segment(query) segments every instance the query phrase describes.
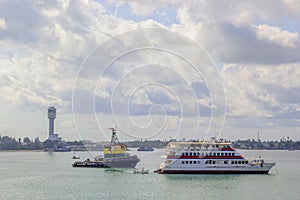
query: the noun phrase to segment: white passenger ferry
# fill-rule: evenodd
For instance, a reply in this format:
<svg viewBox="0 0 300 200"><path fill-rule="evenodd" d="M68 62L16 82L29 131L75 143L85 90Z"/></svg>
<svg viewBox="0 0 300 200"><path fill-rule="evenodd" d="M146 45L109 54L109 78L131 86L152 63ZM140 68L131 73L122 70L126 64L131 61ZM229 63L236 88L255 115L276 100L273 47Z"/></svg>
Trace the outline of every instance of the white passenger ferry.
<svg viewBox="0 0 300 200"><path fill-rule="evenodd" d="M170 142L167 147L167 154L162 157L164 160L160 165L159 169L154 172L161 174L268 174L269 170L277 163L271 162L266 162L259 157L258 159L254 160L249 160L245 158L239 153L231 147L231 143L226 141L210 141L188 142Z"/></svg>

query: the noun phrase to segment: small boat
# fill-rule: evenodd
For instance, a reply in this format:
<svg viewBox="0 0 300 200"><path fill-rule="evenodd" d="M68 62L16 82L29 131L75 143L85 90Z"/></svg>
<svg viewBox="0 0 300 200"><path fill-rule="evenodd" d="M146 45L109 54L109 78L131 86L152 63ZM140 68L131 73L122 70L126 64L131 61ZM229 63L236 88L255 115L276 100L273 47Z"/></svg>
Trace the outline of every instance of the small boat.
<svg viewBox="0 0 300 200"><path fill-rule="evenodd" d="M71 158L72 159L80 159L80 157L74 154Z"/></svg>
<svg viewBox="0 0 300 200"><path fill-rule="evenodd" d="M148 174L149 172L149 170L144 170L144 168L140 169L142 170L134 170L134 172L132 173L137 174Z"/></svg>
<svg viewBox="0 0 300 200"><path fill-rule="evenodd" d="M152 147L148 146L142 146L138 148L137 151L154 151L154 149Z"/></svg>

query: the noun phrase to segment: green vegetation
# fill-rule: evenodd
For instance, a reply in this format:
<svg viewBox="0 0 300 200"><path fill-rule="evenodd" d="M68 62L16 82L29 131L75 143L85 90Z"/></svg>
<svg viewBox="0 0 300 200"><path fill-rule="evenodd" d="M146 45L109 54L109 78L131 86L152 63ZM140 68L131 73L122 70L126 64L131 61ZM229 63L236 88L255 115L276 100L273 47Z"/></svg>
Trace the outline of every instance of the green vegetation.
<svg viewBox="0 0 300 200"><path fill-rule="evenodd" d="M17 142L16 138L12 138L8 136L5 136L1 137L0 135L0 150L34 150L43 149L43 143L38 139L40 138L35 138L34 140L30 140L28 137L25 137L22 141L20 137Z"/></svg>
<svg viewBox="0 0 300 200"><path fill-rule="evenodd" d="M125 145L130 148L137 148L143 146L150 146L154 148L163 148L171 141L165 141L155 140L149 141L151 140L146 140L142 141L140 140L136 140L134 141L130 141L124 142Z"/></svg>
<svg viewBox="0 0 300 200"><path fill-rule="evenodd" d="M250 139L246 140L238 140L232 143L234 148L243 149L264 149L273 150L277 149L296 150L300 150L300 141L292 141L294 140L287 138L289 139L282 139L279 141L265 141L257 140L257 141L253 139L251 141Z"/></svg>
<svg viewBox="0 0 300 200"><path fill-rule="evenodd" d="M80 148L84 149L84 146L82 142L74 141L75 142L56 141L46 140L43 142L40 141L38 137L33 140L27 137L23 138L23 140L20 138L17 139L7 136L0 137L0 150L40 150L44 149L45 150L50 149L54 149L61 148L59 149L66 148Z"/></svg>
<svg viewBox="0 0 300 200"><path fill-rule="evenodd" d="M0 136L0 150L36 150L59 149L86 150L86 148L90 150L95 150L97 151L103 149L103 143L97 143L90 141L52 141L47 139L43 142L40 141L38 137L33 140L27 137L22 139L20 138L16 139L8 136ZM251 139L245 140L237 140L231 143L233 147L239 149L264 149L273 150L277 149L296 150L300 150L300 141L294 141L288 138L289 139L283 139L279 141L264 141ZM128 141L123 143L129 148L137 148L143 146L150 146L154 148L163 148L171 141L177 141L175 140L165 141L157 140L137 140L133 141Z"/></svg>

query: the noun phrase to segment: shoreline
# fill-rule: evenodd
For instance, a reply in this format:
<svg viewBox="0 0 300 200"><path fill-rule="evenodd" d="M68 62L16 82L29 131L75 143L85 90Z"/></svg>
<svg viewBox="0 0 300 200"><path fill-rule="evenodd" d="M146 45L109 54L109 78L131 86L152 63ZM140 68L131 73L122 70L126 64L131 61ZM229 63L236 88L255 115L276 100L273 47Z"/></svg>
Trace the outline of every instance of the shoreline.
<svg viewBox="0 0 300 200"><path fill-rule="evenodd" d="M21 149L23 150L19 150L15 149L17 150L0 150L0 152L48 152L44 150L43 149L29 150L25 150Z"/></svg>
<svg viewBox="0 0 300 200"><path fill-rule="evenodd" d="M25 149L20 150L16 149L17 150L0 150L0 152L50 152L45 150L44 149L28 150L23 150ZM244 149L234 148L237 150L245 150L250 151L255 150L259 150L274 151L282 150L283 151L299 151L299 149L289 150L291 149ZM74 150L76 151L64 151L67 152L87 152L85 151L78 151ZM54 152L60 152L58 151L51 151ZM95 150L98 151L100 150Z"/></svg>

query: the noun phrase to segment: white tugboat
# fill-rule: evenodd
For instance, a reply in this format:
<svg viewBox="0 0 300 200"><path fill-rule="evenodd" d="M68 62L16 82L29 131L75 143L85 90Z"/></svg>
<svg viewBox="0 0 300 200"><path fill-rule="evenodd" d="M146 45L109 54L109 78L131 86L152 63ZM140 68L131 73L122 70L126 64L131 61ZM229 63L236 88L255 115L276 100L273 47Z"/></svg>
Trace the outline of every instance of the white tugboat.
<svg viewBox="0 0 300 200"><path fill-rule="evenodd" d="M224 141L201 141L197 142L170 142L167 147L167 154L162 157L164 160L160 165L160 167L154 172L161 174L268 174L269 170L277 163L273 162L266 162L259 157L258 159L254 160L248 160L241 155L241 154L231 147L231 143Z"/></svg>

